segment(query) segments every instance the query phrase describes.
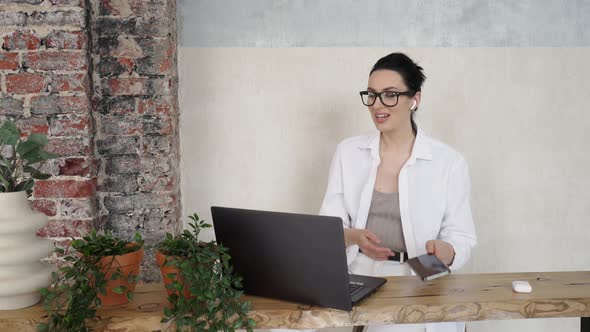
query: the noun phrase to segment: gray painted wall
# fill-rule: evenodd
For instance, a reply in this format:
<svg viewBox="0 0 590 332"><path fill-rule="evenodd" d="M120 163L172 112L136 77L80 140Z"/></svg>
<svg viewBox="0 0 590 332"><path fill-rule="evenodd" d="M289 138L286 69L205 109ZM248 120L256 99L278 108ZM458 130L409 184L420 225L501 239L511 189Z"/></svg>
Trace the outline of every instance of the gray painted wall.
<svg viewBox="0 0 590 332"><path fill-rule="evenodd" d="M462 0L445 1L437 0L413 1L401 0L232 0L179 0L178 7L180 45L188 47L322 47L326 46L367 47L567 47L590 46L590 0L498 0L494 1Z"/></svg>

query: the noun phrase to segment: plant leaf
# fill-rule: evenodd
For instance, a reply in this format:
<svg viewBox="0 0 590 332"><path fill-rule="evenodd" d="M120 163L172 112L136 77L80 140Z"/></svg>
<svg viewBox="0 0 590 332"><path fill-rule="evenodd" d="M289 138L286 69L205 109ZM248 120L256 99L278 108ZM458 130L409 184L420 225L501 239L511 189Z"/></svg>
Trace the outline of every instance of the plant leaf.
<svg viewBox="0 0 590 332"><path fill-rule="evenodd" d="M27 165L23 167L23 171L27 173L30 173L31 175L34 179L43 180L50 178L52 176L49 174L45 174L41 172L32 166Z"/></svg>
<svg viewBox="0 0 590 332"><path fill-rule="evenodd" d="M60 156L58 155L47 151L41 150L43 151L39 151L40 156L44 159L43 160L55 159L56 158Z"/></svg>
<svg viewBox="0 0 590 332"><path fill-rule="evenodd" d="M6 190L8 189L9 185L9 183L4 174L5 174L4 169L6 168L7 170L7 167L0 165L0 183L2 184L2 188L1 186L0 189L6 188ZM8 174L10 174L9 172Z"/></svg>
<svg viewBox="0 0 590 332"><path fill-rule="evenodd" d="M27 141L21 142L17 145L16 150L16 151L20 157L28 161L32 156L37 155L38 155L38 151L44 146L34 141L28 140Z"/></svg>
<svg viewBox="0 0 590 332"><path fill-rule="evenodd" d="M39 172L31 175L34 179L41 180L45 180L50 178L52 176L49 174L47 174Z"/></svg>
<svg viewBox="0 0 590 332"><path fill-rule="evenodd" d="M0 142L2 142L2 144L12 145L16 145L18 142L20 137L18 128L16 127L15 123L11 120L7 120L0 129Z"/></svg>
<svg viewBox="0 0 590 332"><path fill-rule="evenodd" d="M27 140L27 141L36 143L37 144L42 147L48 144L48 140L46 136L44 134L34 133L30 135L29 136Z"/></svg>
<svg viewBox="0 0 590 332"><path fill-rule="evenodd" d="M15 188L15 192L22 191L27 191L32 190L32 189L34 185L34 181L32 180L27 180L17 184L17 185Z"/></svg>

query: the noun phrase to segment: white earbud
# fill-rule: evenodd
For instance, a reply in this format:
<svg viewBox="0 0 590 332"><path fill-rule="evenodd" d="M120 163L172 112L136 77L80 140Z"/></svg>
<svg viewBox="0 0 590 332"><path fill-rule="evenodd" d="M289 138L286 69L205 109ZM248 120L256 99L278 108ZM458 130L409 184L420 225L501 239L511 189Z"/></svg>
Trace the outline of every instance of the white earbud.
<svg viewBox="0 0 590 332"><path fill-rule="evenodd" d="M416 107L417 103L416 100L413 100L413 104L410 109L412 111L414 111Z"/></svg>

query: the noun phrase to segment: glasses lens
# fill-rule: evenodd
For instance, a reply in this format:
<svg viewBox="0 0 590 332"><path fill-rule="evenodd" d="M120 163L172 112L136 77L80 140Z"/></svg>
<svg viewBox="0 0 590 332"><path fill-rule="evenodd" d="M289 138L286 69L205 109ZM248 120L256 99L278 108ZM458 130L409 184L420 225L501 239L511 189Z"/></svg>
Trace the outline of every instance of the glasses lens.
<svg viewBox="0 0 590 332"><path fill-rule="evenodd" d="M384 105L390 107L397 105L399 95L397 94L398 93L385 91L381 94L381 98Z"/></svg>
<svg viewBox="0 0 590 332"><path fill-rule="evenodd" d="M368 91L365 91L361 92L361 97L362 101L365 106L370 106L374 104L376 96L375 94Z"/></svg>

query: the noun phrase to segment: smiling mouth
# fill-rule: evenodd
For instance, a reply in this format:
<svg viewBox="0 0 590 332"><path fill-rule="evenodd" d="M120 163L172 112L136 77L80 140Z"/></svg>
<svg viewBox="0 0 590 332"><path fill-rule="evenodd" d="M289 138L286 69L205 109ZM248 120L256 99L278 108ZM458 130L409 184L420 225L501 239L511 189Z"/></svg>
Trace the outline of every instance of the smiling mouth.
<svg viewBox="0 0 590 332"><path fill-rule="evenodd" d="M379 120L380 119L386 118L390 116L389 114L376 114L376 116Z"/></svg>

